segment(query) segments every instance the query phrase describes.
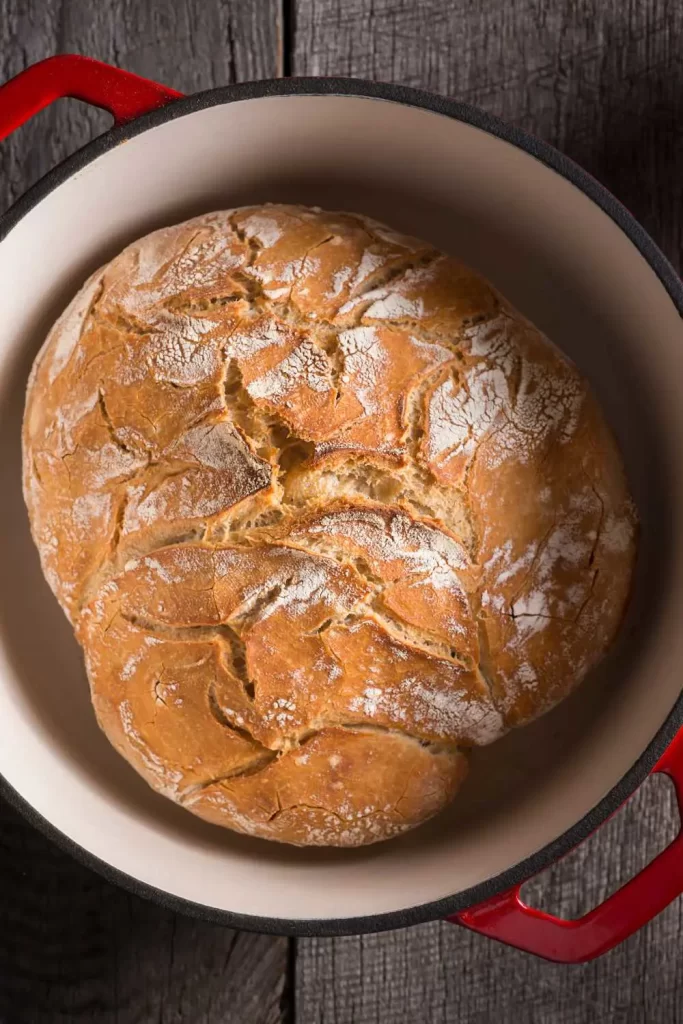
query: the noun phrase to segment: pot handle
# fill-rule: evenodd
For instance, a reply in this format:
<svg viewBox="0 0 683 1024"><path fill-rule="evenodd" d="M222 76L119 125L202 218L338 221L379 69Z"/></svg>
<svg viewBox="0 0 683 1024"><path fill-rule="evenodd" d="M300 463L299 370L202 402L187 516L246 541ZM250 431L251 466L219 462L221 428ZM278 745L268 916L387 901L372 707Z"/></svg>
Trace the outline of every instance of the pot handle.
<svg viewBox="0 0 683 1024"><path fill-rule="evenodd" d="M521 884L478 905L449 917L449 921L545 959L562 963L582 963L593 959L612 949L660 913L670 902L683 893L683 826L673 842L634 877L597 907L582 917L572 920L565 920L528 906L520 898ZM683 822L683 728L677 734L652 771L669 775L674 784L680 816Z"/></svg>
<svg viewBox="0 0 683 1024"><path fill-rule="evenodd" d="M29 67L0 87L0 140L6 137L35 114L57 99L65 97L77 98L112 113L116 125L125 123L149 111L181 98L183 94L157 83L99 61L79 55L66 54L48 58Z"/></svg>

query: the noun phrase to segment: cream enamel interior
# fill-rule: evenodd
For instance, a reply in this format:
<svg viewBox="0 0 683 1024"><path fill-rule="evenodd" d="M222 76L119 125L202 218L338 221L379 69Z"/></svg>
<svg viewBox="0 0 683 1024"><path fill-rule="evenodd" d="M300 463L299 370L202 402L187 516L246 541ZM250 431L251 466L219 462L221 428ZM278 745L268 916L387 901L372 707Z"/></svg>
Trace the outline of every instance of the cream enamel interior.
<svg viewBox="0 0 683 1024"><path fill-rule="evenodd" d="M683 464L675 455L683 434L683 406L677 392L683 373L683 326L660 280L620 229L574 186L521 150L478 129L429 111L369 98L285 96L245 100L189 113L143 133L110 150L59 186L28 213L0 244L0 565L0 774L47 820L86 850L132 877L179 897L236 913L283 919L344 918L386 913L436 900L495 876L551 841L585 815L632 766L666 718L680 690L683 658L683 534L671 529L683 516ZM298 850L244 838L205 824L155 794L110 747L96 727L78 647L41 574L20 492L20 425L27 372L47 329L88 273L149 229L212 209L268 200L290 200L368 213L440 245L482 271L589 374L620 439L643 522L638 584L627 623L614 655L558 711L476 755L471 778L453 809L402 839L355 851Z"/></svg>

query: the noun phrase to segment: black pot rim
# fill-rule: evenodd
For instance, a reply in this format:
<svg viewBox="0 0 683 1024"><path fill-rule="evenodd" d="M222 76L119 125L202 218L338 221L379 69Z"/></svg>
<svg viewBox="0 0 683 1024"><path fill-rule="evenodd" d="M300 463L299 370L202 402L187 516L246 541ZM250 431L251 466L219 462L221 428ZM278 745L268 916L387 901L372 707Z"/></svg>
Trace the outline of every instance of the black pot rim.
<svg viewBox="0 0 683 1024"><path fill-rule="evenodd" d="M179 99L101 135L52 170L22 196L0 219L0 242L32 208L75 173L121 143L160 124L211 106L271 96L314 96L337 95L377 99L424 109L474 126L527 152L577 187L619 226L658 276L679 312L683 316L683 285L670 263L634 217L595 179L555 148L470 105L408 87L344 78L289 78L221 87ZM588 814L549 844L511 868L467 890L419 906L376 915L337 919L287 919L238 914L187 900L151 886L111 866L69 838L35 810L1 775L0 793L36 827L70 855L111 882L169 909L242 930L293 936L335 936L382 931L416 924L456 914L524 882L570 851L594 831L627 800L649 774L683 723L683 696L682 692L661 728L630 770Z"/></svg>

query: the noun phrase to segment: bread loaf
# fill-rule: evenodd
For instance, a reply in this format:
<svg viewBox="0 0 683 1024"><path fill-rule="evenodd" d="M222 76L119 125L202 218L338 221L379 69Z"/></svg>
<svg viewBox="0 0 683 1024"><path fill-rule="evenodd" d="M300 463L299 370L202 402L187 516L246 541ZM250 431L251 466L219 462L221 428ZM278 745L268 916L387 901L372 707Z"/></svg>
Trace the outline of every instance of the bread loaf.
<svg viewBox="0 0 683 1024"><path fill-rule="evenodd" d="M635 551L635 516L615 443L586 384L573 366L481 277L432 247L363 217L298 207L266 206L214 213L148 235L91 277L52 329L29 378L24 430L25 497L45 576L71 621L83 648L96 716L107 737L154 788L209 821L254 835L296 844L355 846L389 838L429 818L452 799L467 771L467 751L535 718L569 694L613 641L627 600Z"/></svg>

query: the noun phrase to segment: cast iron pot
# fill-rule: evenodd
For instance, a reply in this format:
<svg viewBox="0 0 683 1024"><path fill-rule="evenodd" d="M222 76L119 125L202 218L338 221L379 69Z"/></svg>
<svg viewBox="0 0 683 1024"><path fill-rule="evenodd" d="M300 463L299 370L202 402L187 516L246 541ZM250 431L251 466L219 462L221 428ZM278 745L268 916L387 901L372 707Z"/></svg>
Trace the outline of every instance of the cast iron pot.
<svg viewBox="0 0 683 1024"><path fill-rule="evenodd" d="M622 941L683 891L683 840L680 836L635 878L584 918L567 922L529 908L520 900L520 884L579 843L613 812L652 771L671 775L681 801L683 774L681 667L683 663L683 412L679 386L683 375L683 288L669 264L635 220L594 180L551 148L467 106L405 88L338 79L283 80L217 89L190 97L84 57L60 56L36 65L0 88L0 139L56 98L73 96L111 111L116 126L48 174L0 220L0 771L5 795L57 842L108 878L170 907L239 928L287 934L342 934L392 928L442 917L547 958L569 962L591 959ZM20 492L20 425L27 372L47 329L85 277L138 235L201 212L265 200L287 200L364 212L438 244L478 268L575 360L591 380L619 437L643 523L635 595L619 642L609 659L556 711L475 755L471 775L453 808L403 838L356 851L300 850L254 840L210 826L154 794L96 729L78 647L40 572Z"/></svg>

